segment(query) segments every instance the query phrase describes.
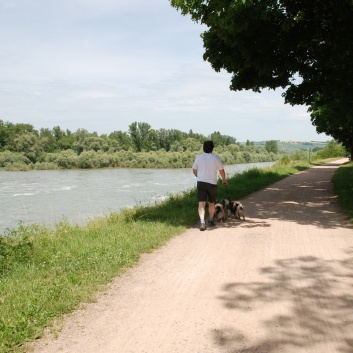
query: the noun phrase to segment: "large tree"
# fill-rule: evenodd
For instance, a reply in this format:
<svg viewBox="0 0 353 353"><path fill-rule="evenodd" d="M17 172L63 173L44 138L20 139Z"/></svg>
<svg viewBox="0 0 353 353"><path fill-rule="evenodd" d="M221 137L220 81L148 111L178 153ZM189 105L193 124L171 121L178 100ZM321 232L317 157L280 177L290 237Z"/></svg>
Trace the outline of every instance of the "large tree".
<svg viewBox="0 0 353 353"><path fill-rule="evenodd" d="M216 71L225 70L232 74L230 89L235 91L249 89L258 92L265 88L275 89L280 87L284 89L283 95L286 103L293 104L304 104L308 106L319 105L321 101L320 97L325 96L325 105L334 102L347 106L345 101L353 101L353 0L182 0L169 0L173 6L181 10L182 14L189 14L193 20L205 24L208 28L202 35L205 50L204 57ZM330 116L325 116L334 124L340 124L334 113ZM330 130L319 128L318 132L331 134ZM353 123L351 115L343 114L348 119ZM316 119L312 117L312 121L315 126ZM341 126L341 130L346 126L346 122Z"/></svg>

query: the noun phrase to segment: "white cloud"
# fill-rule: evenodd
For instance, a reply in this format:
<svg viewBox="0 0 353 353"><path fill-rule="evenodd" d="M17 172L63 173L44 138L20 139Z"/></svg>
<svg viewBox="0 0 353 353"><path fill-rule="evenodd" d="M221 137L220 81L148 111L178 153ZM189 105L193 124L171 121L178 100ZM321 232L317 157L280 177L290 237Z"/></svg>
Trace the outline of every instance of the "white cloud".
<svg viewBox="0 0 353 353"><path fill-rule="evenodd" d="M231 92L229 88L231 76L225 72L215 73L209 64L202 60L203 49L200 33L205 29L184 16L171 7L168 0L50 0L5 0L0 3L0 40L2 44L0 59L0 120L31 123L37 128L59 126L73 130L80 128L106 133L116 130L127 131L128 125L135 121L147 122L155 128L173 128L185 131L191 130L207 135L216 130L241 140L292 139L319 139L304 107L292 107L285 105L279 92L264 91L261 95L250 92Z"/></svg>

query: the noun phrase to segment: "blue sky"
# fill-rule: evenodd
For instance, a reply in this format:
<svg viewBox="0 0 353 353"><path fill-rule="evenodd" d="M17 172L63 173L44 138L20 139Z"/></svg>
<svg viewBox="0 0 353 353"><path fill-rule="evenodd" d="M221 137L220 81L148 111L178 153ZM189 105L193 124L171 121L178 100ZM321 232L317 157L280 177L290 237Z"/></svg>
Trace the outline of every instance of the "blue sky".
<svg viewBox="0 0 353 353"><path fill-rule="evenodd" d="M251 91L233 92L229 90L230 75L224 72L216 73L207 62L203 61L203 45L200 35L204 29L201 25L193 23L189 17L184 17L165 0L0 0L0 120L16 123L30 123L37 129L58 126L73 131L82 128L102 134L118 130L127 131L132 122L147 122L155 129L176 129L187 132L191 129L195 132L208 135L215 131L235 137L239 141L287 140L302 141L326 141L332 139L324 134L317 134L305 107L285 105L280 91L264 91L260 94Z"/></svg>

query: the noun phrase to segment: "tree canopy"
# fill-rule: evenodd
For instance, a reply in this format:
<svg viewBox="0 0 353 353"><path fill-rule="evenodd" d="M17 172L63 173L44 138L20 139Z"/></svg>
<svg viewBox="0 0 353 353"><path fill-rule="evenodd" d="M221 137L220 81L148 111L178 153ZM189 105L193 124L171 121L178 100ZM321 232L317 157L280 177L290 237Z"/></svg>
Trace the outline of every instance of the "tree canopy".
<svg viewBox="0 0 353 353"><path fill-rule="evenodd" d="M353 125L353 117L351 108L353 93L353 0L178 0L170 0L172 6L180 10L184 15L189 14L193 20L205 24L208 28L202 35L205 50L203 58L210 63L213 69L218 72L224 70L232 74L230 89L235 91L244 90L252 90L258 92L265 88L273 89L280 88L284 89L283 97L286 103L307 105L312 113L311 119L318 132L323 132L336 138L352 151L353 141L352 129L346 131L347 126ZM333 108L339 106L339 118ZM346 136L341 138L340 131ZM335 132L333 136L333 125Z"/></svg>

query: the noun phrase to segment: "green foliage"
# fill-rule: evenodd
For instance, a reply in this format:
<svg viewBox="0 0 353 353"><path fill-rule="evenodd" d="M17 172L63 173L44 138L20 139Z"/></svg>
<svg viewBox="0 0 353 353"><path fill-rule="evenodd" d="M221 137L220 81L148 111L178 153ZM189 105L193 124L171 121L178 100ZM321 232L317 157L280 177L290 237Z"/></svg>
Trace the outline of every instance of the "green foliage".
<svg viewBox="0 0 353 353"><path fill-rule="evenodd" d="M335 97L332 95L324 94L316 95L314 101L309 110L311 113L311 120L316 127L316 131L328 134L343 145L346 148L352 159L353 155L353 112L350 92L349 95L344 97Z"/></svg>
<svg viewBox="0 0 353 353"><path fill-rule="evenodd" d="M56 153L47 154L45 160L46 163L52 163L56 164L59 168L63 169L67 169L76 168L78 164L78 156L73 150L70 149Z"/></svg>
<svg viewBox="0 0 353 353"><path fill-rule="evenodd" d="M279 164L282 165L288 165L290 163L290 159L288 155L285 155L280 159Z"/></svg>
<svg viewBox="0 0 353 353"><path fill-rule="evenodd" d="M278 153L278 144L276 140L270 140L272 141L267 141L265 145L266 150L269 152Z"/></svg>
<svg viewBox="0 0 353 353"><path fill-rule="evenodd" d="M0 153L0 167L5 167L9 164L18 163L26 164L30 164L31 162L24 154L23 152L13 152L6 150L4 152Z"/></svg>
<svg viewBox="0 0 353 353"><path fill-rule="evenodd" d="M13 268L16 265L28 262L32 255L33 249L32 239L35 232L38 226L25 226L22 224L20 224L17 230L8 229L4 236L0 236L0 278Z"/></svg>
<svg viewBox="0 0 353 353"><path fill-rule="evenodd" d="M314 0L308 1L278 0L259 1L245 0L241 1L227 0L220 1L216 0L202 1L196 0L170 0L171 4L185 15L189 14L193 20L203 23L207 29L202 35L205 51L203 58L209 62L214 70L218 72L224 70L231 74L231 91L250 90L258 92L265 88L273 89L280 88L284 89L285 102L294 105L307 105L311 114L311 120L318 132L330 135L345 146L353 159L353 123L352 92L353 70L352 66L353 54L353 42L351 36L353 32L353 2L349 0Z"/></svg>
<svg viewBox="0 0 353 353"><path fill-rule="evenodd" d="M147 123L134 123L130 125L128 133L116 131L108 135L99 135L95 132L91 133L84 129L79 129L73 133L68 130L64 131L58 126L51 129L41 129L39 134L36 130L20 125L17 129L17 124L3 123L0 119L0 137L6 142L0 151L0 167L4 167L8 170L31 170L89 168L190 168L196 155L202 152L202 144L205 139L214 138L216 146L215 152L219 154L225 164L274 161L280 157L263 146L255 146L250 143L246 146L236 143L236 139L227 135L223 135L217 131L213 133L208 137L195 133L191 130L187 133L176 130L155 130Z"/></svg>
<svg viewBox="0 0 353 353"><path fill-rule="evenodd" d="M5 166L5 170L8 171L28 171L32 169L31 166L31 165L19 162L13 162L15 163L8 164Z"/></svg>
<svg viewBox="0 0 353 353"><path fill-rule="evenodd" d="M341 206L345 211L352 222L353 222L353 162L348 162L350 163L345 164L338 169L335 174L332 180L334 187L334 191L338 196L338 201Z"/></svg>
<svg viewBox="0 0 353 353"><path fill-rule="evenodd" d="M346 150L341 144L336 141L332 140L333 141L328 142L324 148L317 152L316 157L319 158L323 159L327 158L344 157L348 154Z"/></svg>

